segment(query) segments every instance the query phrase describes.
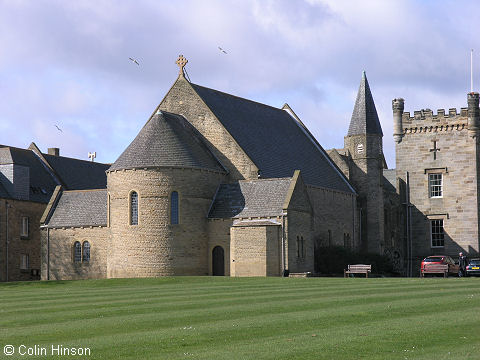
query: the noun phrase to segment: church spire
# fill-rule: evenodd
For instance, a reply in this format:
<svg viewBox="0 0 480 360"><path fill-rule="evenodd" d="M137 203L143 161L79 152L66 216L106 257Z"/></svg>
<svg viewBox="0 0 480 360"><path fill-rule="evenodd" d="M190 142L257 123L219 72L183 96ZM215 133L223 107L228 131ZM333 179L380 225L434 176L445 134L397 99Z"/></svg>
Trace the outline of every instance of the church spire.
<svg viewBox="0 0 480 360"><path fill-rule="evenodd" d="M369 86L365 71L363 71L361 81L356 100L347 136L370 134L375 134L383 136L383 134L376 109L372 95Z"/></svg>

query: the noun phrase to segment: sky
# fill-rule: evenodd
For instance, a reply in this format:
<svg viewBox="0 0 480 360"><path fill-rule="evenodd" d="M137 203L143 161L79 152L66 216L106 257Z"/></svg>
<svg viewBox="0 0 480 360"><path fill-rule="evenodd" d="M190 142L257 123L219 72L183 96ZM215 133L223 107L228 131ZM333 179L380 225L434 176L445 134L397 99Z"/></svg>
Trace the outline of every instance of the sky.
<svg viewBox="0 0 480 360"><path fill-rule="evenodd" d="M182 54L189 60L186 70L193 83L278 107L288 103L325 149L343 148L343 139L347 132L363 70L366 72L384 134L384 152L389 168L395 168L391 100L398 97L405 98L405 111L466 107L470 83L470 50L474 49L474 91L480 89L480 39L478 35L480 2L456 0L236 0L135 0L56 1L52 0L0 0L0 144L26 148L33 141L46 153L48 147L59 147L61 155L88 160L88 152L97 152L96 161L113 163L135 137L178 76L177 57ZM140 65L130 62L129 57L136 59Z"/></svg>

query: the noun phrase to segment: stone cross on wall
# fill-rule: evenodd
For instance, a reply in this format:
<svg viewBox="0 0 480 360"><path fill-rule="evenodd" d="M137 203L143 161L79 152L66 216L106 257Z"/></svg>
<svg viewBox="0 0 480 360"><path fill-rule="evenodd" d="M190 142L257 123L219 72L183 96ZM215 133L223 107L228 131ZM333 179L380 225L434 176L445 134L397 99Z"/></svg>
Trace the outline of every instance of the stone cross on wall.
<svg viewBox="0 0 480 360"><path fill-rule="evenodd" d="M433 140L433 149L428 150L431 152L433 152L433 157L435 161L437 157L437 152L440 151L440 148L437 148L437 140Z"/></svg>
<svg viewBox="0 0 480 360"><path fill-rule="evenodd" d="M179 67L179 74L182 75L184 74L184 68L188 61L183 55L179 55L178 60L177 58L176 63Z"/></svg>

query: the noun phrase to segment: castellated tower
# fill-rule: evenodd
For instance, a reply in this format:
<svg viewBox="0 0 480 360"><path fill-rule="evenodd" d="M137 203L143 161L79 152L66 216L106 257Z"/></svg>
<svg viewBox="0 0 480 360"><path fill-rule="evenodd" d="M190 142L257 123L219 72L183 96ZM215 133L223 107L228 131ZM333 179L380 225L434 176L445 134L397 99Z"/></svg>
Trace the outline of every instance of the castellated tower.
<svg viewBox="0 0 480 360"><path fill-rule="evenodd" d="M405 186L400 187L403 202L409 203L409 210L407 216L407 252L413 274L418 271L420 261L426 256L434 254L445 254L456 258L461 250L471 256L478 256L479 246L479 136L480 124L479 93L468 93L468 108L462 108L459 112L453 108L447 112L440 108L435 115L429 108L414 112L413 116L404 111L404 99L396 99L392 101L394 126L394 137L396 144L396 160L397 176Z"/></svg>
<svg viewBox="0 0 480 360"><path fill-rule="evenodd" d="M204 144L200 134L180 115L164 112L157 112L146 124L134 140L111 167L107 174L108 206L108 215L111 231L111 242L109 248L107 268L107 277L143 277L173 275L208 275L208 243L206 218L211 201L218 186L225 177L226 171Z"/></svg>
<svg viewBox="0 0 480 360"><path fill-rule="evenodd" d="M360 208L361 234L361 246L362 250L375 253L383 253L384 239L384 210L383 187L383 175L384 161L382 140L383 134L373 99L365 73L363 72L347 136L344 139L345 150L350 153L352 163L350 169L350 180L359 194L358 203Z"/></svg>

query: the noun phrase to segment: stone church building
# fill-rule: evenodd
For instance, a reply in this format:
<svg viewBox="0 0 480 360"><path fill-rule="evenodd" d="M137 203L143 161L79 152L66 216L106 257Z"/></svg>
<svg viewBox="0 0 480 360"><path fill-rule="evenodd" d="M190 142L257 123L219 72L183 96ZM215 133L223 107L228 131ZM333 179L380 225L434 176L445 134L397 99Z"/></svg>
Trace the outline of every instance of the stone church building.
<svg viewBox="0 0 480 360"><path fill-rule="evenodd" d="M314 272L314 254L316 246L337 244L354 248L359 245L358 228L357 193L349 181L287 104L280 109L191 83L184 76L185 59L181 56L177 61L180 69L178 78L136 137L107 171L107 188L68 191L58 186L42 218L42 279L106 278L180 275L280 276L286 273Z"/></svg>
<svg viewBox="0 0 480 360"><path fill-rule="evenodd" d="M37 224L29 242L0 236L0 259L15 259L10 268L22 266L18 280L34 269L26 268L19 256L29 251L44 280L92 278L140 277L175 275L279 276L287 274L316 272L315 254L326 246L340 245L353 250L387 255L398 272L404 275L417 276L420 260L431 254L457 255L462 250L472 257L479 254L479 145L480 117L478 93L468 94L468 109L440 111L435 115L429 110L415 111L413 118L404 109L404 99L393 99L394 138L396 143L396 169L388 169L383 153L383 133L366 74L362 76L349 127L345 132L343 148L324 150L288 104L277 108L201 86L188 81L183 73L187 60L180 55L178 78L135 138L113 164L88 165L78 160L43 154L33 145L28 156L44 161L42 165L7 158L0 165L0 227L5 228L3 212L16 200ZM11 162L18 176L30 169L30 191L46 191L26 199L21 199L22 180L15 185L10 173ZM39 186L38 176L46 170L49 174L48 185ZM17 218L12 221L20 235L22 225ZM0 279L4 280L4 266L0 264Z"/></svg>

